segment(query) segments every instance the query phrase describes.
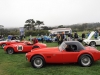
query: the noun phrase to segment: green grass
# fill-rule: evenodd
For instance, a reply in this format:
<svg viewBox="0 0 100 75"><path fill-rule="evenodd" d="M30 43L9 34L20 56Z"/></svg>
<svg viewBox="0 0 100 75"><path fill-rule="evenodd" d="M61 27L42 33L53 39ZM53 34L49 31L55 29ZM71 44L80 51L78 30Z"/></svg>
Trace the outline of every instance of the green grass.
<svg viewBox="0 0 100 75"><path fill-rule="evenodd" d="M47 64L46 67L39 69L33 68L29 62L27 60L26 62L25 53L15 54L11 54L13 55L6 54L2 48L0 48L0 75L100 75L100 61L95 62L91 67L81 67L77 64L58 64L60 65L56 64ZM56 43L47 43L48 47L57 46L59 45ZM99 45L97 48L100 49Z"/></svg>

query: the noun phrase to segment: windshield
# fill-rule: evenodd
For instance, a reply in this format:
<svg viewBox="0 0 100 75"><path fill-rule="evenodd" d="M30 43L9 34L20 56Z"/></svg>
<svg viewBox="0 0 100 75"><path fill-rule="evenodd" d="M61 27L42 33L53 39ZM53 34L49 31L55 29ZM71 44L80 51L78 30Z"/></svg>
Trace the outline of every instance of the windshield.
<svg viewBox="0 0 100 75"><path fill-rule="evenodd" d="M67 46L64 41L59 47L60 52L61 51L65 50L65 49Z"/></svg>

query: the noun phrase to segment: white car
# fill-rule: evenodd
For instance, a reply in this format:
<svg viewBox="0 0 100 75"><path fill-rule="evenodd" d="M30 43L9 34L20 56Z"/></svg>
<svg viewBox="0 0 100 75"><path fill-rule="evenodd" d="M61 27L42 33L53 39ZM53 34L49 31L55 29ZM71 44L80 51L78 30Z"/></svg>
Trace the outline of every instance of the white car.
<svg viewBox="0 0 100 75"><path fill-rule="evenodd" d="M93 30L88 37L88 38L83 40L83 42L87 45L93 46L100 45L100 36L97 37L97 39L93 39L92 36L94 36L95 32Z"/></svg>
<svg viewBox="0 0 100 75"><path fill-rule="evenodd" d="M6 39L4 40L0 40L0 43L9 41L13 41L20 42L20 40L10 40Z"/></svg>

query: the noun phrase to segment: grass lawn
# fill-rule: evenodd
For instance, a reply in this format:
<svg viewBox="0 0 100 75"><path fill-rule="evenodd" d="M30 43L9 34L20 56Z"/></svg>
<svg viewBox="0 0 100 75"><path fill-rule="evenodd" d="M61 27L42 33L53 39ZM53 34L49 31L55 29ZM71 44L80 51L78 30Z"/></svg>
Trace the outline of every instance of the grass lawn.
<svg viewBox="0 0 100 75"><path fill-rule="evenodd" d="M39 69L33 68L29 62L27 60L26 62L25 53L15 54L10 55L5 53L1 47L0 49L0 75L100 75L100 61L95 62L91 67L80 67L79 65L75 64L58 64L60 65L56 64L47 64L47 66L43 68ZM57 46L57 43L47 43L47 44L49 47L56 46ZM97 48L100 50L100 49L99 45Z"/></svg>

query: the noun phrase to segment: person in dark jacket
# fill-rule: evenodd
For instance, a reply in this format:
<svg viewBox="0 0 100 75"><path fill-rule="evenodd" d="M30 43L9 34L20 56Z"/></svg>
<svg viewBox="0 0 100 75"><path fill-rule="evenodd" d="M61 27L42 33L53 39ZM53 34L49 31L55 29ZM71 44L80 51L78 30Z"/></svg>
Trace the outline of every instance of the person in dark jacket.
<svg viewBox="0 0 100 75"><path fill-rule="evenodd" d="M82 33L82 40L84 40L86 38L85 33Z"/></svg>
<svg viewBox="0 0 100 75"><path fill-rule="evenodd" d="M32 38L33 44L39 43L38 42L38 41L35 37L33 40Z"/></svg>
<svg viewBox="0 0 100 75"><path fill-rule="evenodd" d="M71 41L71 35L72 34L68 33L67 41Z"/></svg>
<svg viewBox="0 0 100 75"><path fill-rule="evenodd" d="M57 40L59 46L61 43L61 38L60 34L57 34Z"/></svg>
<svg viewBox="0 0 100 75"><path fill-rule="evenodd" d="M74 40L77 41L78 39L78 35L75 31L74 36Z"/></svg>
<svg viewBox="0 0 100 75"><path fill-rule="evenodd" d="M61 44L65 39L64 32L62 32L61 36L60 34L61 38Z"/></svg>

